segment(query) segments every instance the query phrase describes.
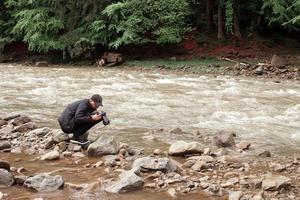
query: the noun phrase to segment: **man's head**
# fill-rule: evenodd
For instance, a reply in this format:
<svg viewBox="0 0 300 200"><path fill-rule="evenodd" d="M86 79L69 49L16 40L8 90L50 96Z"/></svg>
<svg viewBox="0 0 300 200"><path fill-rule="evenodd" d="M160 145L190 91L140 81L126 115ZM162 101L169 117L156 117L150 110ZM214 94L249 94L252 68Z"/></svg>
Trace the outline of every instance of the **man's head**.
<svg viewBox="0 0 300 200"><path fill-rule="evenodd" d="M102 97L98 94L94 94L90 99L89 101L92 108L95 110L100 106L104 106L102 104Z"/></svg>

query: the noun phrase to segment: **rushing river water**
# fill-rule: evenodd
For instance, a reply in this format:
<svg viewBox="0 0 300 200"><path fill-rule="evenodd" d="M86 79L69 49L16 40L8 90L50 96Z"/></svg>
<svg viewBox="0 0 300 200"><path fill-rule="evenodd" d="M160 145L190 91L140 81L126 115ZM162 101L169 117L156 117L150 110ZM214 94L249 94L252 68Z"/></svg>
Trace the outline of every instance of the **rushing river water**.
<svg viewBox="0 0 300 200"><path fill-rule="evenodd" d="M104 128L100 125L94 128L99 131L115 135L121 140L133 145L142 146L149 149L156 147L167 148L166 144L171 142L179 137L171 137L167 131L160 134L158 141L146 141L142 139L143 133L155 129L169 130L176 127L182 128L186 133L180 136L181 139L194 140L191 134L197 130L204 135L210 135L219 130L231 130L236 132L239 140L249 140L254 148L266 149L282 153L292 153L300 150L300 81L287 81L283 80L279 82L267 79L257 79L217 76L212 76L156 72L148 72L119 69L60 67L42 68L8 64L0 64L0 117L21 113L29 116L42 125L58 129L57 118L67 104L78 99L87 98L96 93L102 94L104 108L112 122L110 126ZM153 199L149 197L143 196L143 199ZM158 193L153 198L160 198Z"/></svg>

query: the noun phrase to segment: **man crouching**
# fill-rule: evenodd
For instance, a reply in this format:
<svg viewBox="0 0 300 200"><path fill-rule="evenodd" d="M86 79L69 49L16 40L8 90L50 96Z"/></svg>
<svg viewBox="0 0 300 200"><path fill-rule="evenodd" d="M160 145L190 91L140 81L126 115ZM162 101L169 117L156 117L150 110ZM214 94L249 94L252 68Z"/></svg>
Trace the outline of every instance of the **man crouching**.
<svg viewBox="0 0 300 200"><path fill-rule="evenodd" d="M100 113L96 111L99 106L103 107L102 102L102 98L99 94L95 94L89 99L85 99L74 102L68 105L63 112L59 118L58 121L63 132L68 133L73 133L73 138L71 139L81 143L79 144L84 144L88 143L87 136L86 132L95 125L103 120L105 113ZM110 123L105 120L103 124L107 125Z"/></svg>

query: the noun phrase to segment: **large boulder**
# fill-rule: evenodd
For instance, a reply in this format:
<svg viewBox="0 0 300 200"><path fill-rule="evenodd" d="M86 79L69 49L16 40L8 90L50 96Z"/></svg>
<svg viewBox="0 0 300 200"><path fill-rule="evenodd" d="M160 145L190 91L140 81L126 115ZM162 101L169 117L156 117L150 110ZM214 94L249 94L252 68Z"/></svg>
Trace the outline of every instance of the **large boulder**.
<svg viewBox="0 0 300 200"><path fill-rule="evenodd" d="M237 135L233 132L220 131L215 137L214 135L213 141L216 146L221 147L231 147L235 145L235 142L234 137Z"/></svg>
<svg viewBox="0 0 300 200"><path fill-rule="evenodd" d="M104 135L103 135L94 142L91 144L89 146L87 150L88 156L99 156L117 154L119 150L119 142L118 142L113 138L115 137L111 137Z"/></svg>
<svg viewBox="0 0 300 200"><path fill-rule="evenodd" d="M147 157L143 157L135 160L132 166L132 171L136 173L143 172L151 172L160 171L165 173L168 172L180 172L181 170L181 164L171 159L167 158L161 158Z"/></svg>
<svg viewBox="0 0 300 200"><path fill-rule="evenodd" d="M9 171L10 171L10 163L6 161L2 160L0 160L0 167L1 169L5 169Z"/></svg>
<svg viewBox="0 0 300 200"><path fill-rule="evenodd" d="M53 129L52 132L52 139L55 143L59 143L63 141L65 141L69 139L69 136L61 130L59 129Z"/></svg>
<svg viewBox="0 0 300 200"><path fill-rule="evenodd" d="M13 131L16 132L24 132L32 130L38 128L37 124L33 122L28 122L19 126L15 127Z"/></svg>
<svg viewBox="0 0 300 200"><path fill-rule="evenodd" d="M120 179L117 181L113 183L105 189L106 192L111 193L119 193L136 190L141 189L142 189L144 182L144 181L141 177L137 176L134 172L130 171L125 171L121 173L119 177Z"/></svg>
<svg viewBox="0 0 300 200"><path fill-rule="evenodd" d="M2 141L0 139L0 150L8 149L12 147L11 146L10 142L6 140Z"/></svg>
<svg viewBox="0 0 300 200"><path fill-rule="evenodd" d="M271 65L274 67L280 68L285 67L288 63L285 58L275 55L274 54L271 61Z"/></svg>
<svg viewBox="0 0 300 200"><path fill-rule="evenodd" d="M41 174L31 177L29 177L24 183L24 184L26 187L34 189L39 192L52 192L57 190L63 187L64 183L63 177L59 175L53 176L46 174Z"/></svg>
<svg viewBox="0 0 300 200"><path fill-rule="evenodd" d="M42 127L44 128L39 128L31 131L26 135L35 135L41 137L46 136L44 135L48 134L51 129L48 127Z"/></svg>
<svg viewBox="0 0 300 200"><path fill-rule="evenodd" d="M0 169L0 188L3 187L9 187L13 185L14 183L14 178L12 174L8 171L5 169Z"/></svg>
<svg viewBox="0 0 300 200"><path fill-rule="evenodd" d="M60 155L59 152L54 150L54 151L49 152L45 154L42 156L41 155L41 160L52 160L59 159Z"/></svg>
<svg viewBox="0 0 300 200"><path fill-rule="evenodd" d="M177 141L170 146L169 151L169 155L176 156L178 156L188 154L201 154L203 153L203 149L201 144L197 142L192 142L188 143L184 141Z"/></svg>
<svg viewBox="0 0 300 200"><path fill-rule="evenodd" d="M266 191L278 191L282 188L286 188L290 186L291 184L291 179L287 177L278 175L269 175L263 180L262 185L262 189Z"/></svg>

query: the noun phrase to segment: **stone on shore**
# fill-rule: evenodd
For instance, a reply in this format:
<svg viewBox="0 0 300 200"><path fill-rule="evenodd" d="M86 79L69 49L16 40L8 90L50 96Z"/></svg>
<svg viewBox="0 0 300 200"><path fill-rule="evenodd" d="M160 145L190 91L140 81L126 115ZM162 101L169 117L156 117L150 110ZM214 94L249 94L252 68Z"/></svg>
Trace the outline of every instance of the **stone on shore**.
<svg viewBox="0 0 300 200"><path fill-rule="evenodd" d="M54 129L52 130L53 136L52 134L52 139L55 143L59 143L65 141L69 139L69 136L61 130L59 129Z"/></svg>
<svg viewBox="0 0 300 200"><path fill-rule="evenodd" d="M286 188L290 186L291 186L291 179L287 177L279 175L268 175L262 182L262 189L266 191L278 191L282 188Z"/></svg>
<svg viewBox="0 0 300 200"><path fill-rule="evenodd" d="M88 156L94 156L94 157L98 156L109 155L113 154L113 155L118 153L119 149L119 143L113 138L115 137L111 137L103 135L94 142L91 144L89 146L87 150Z"/></svg>
<svg viewBox="0 0 300 200"><path fill-rule="evenodd" d="M129 191L137 190L142 189L144 182L144 181L141 177L137 176L134 172L130 171L125 171L120 174L120 180L113 183L108 187L105 190L106 192L111 193L121 193Z"/></svg>
<svg viewBox="0 0 300 200"><path fill-rule="evenodd" d="M41 174L31 177L29 177L24 183L24 184L26 187L34 189L39 192L52 192L57 190L63 187L64 183L63 177L59 175L53 176L46 174Z"/></svg>
<svg viewBox="0 0 300 200"><path fill-rule="evenodd" d="M13 130L13 125L11 124L9 124L7 125L1 129L0 130L0 135L3 136L8 136L10 133L11 135L11 133Z"/></svg>
<svg viewBox="0 0 300 200"><path fill-rule="evenodd" d="M246 141L243 141L237 144L236 145L237 148L242 150L246 150L249 149L249 148L251 145L252 144Z"/></svg>
<svg viewBox="0 0 300 200"><path fill-rule="evenodd" d="M9 141L3 140L5 141L0 141L0 150L3 150L11 148L11 145Z"/></svg>
<svg viewBox="0 0 300 200"><path fill-rule="evenodd" d="M35 135L41 137L46 136L44 135L48 134L51 129L48 127L42 127L44 128L39 128L31 131L27 134L30 135Z"/></svg>
<svg viewBox="0 0 300 200"><path fill-rule="evenodd" d="M58 151L52 151L50 152L49 152L45 154L41 157L41 160L52 160L59 159L60 155Z"/></svg>
<svg viewBox="0 0 300 200"><path fill-rule="evenodd" d="M13 185L14 183L14 178L12 174L7 170L5 169L0 169L0 188L3 187L9 187Z"/></svg>
<svg viewBox="0 0 300 200"><path fill-rule="evenodd" d="M23 132L21 133L28 131L38 128L37 124L33 122L28 122L26 123L21 125L14 128L13 131L16 132Z"/></svg>
<svg viewBox="0 0 300 200"><path fill-rule="evenodd" d="M229 193L229 200L240 200L242 196L242 191L233 191Z"/></svg>
<svg viewBox="0 0 300 200"><path fill-rule="evenodd" d="M173 156L180 156L188 154L201 154L203 153L203 149L201 144L197 142L190 142L190 143L183 141L177 141L170 146L169 150L169 154Z"/></svg>
<svg viewBox="0 0 300 200"><path fill-rule="evenodd" d="M234 137L236 136L234 132L231 132L221 131L215 136L214 136L213 140L214 144L218 147L231 147L235 145L235 142Z"/></svg>
<svg viewBox="0 0 300 200"><path fill-rule="evenodd" d="M31 122L31 119L27 116L20 116L18 117L17 117L11 120L10 123L11 124L15 126L19 126L26 123Z"/></svg>
<svg viewBox="0 0 300 200"><path fill-rule="evenodd" d="M7 169L5 170L10 171L10 163L6 161L2 160L0 160L0 168L3 169Z"/></svg>

